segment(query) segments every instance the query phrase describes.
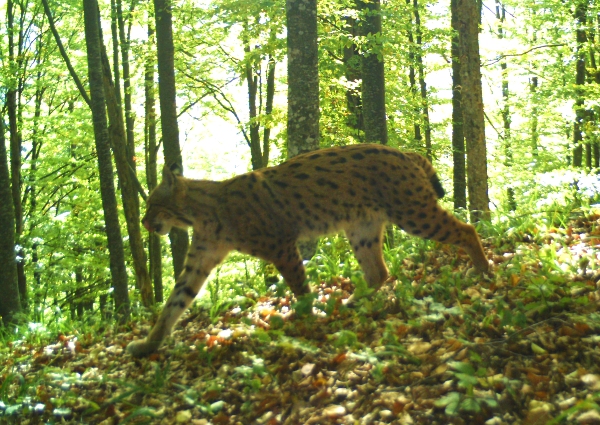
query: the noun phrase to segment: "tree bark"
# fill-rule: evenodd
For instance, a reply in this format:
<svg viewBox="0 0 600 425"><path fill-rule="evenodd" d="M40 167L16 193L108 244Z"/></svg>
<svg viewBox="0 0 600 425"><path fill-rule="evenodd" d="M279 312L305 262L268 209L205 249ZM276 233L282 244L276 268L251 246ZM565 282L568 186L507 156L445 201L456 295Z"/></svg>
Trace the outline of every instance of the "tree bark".
<svg viewBox="0 0 600 425"><path fill-rule="evenodd" d="M84 17L88 64L88 73L90 84L91 105L95 140L98 162L102 203L104 211L106 231L107 235L112 283L114 290L115 307L120 321L122 322L128 319L130 311L127 276L125 265L123 243L120 229L110 148L109 144L105 100L103 86L103 77L101 53L98 7L96 0L84 0Z"/></svg>
<svg viewBox="0 0 600 425"><path fill-rule="evenodd" d="M576 50L575 54L576 60L576 66L575 91L576 97L574 105L576 116L573 128L573 165L580 168L583 164L583 129L585 125L584 92L583 86L585 85L586 71L586 58L585 45L587 41L585 28L587 19L588 0L578 0L576 3L575 15L576 27Z"/></svg>
<svg viewBox="0 0 600 425"><path fill-rule="evenodd" d="M469 208L472 222L489 218L489 208L487 162L481 76L478 34L481 17L479 2L474 0L458 0L457 9L460 13L458 17L459 41L459 56L461 68L463 111L463 123L466 142L467 162L467 182L469 197Z"/></svg>
<svg viewBox="0 0 600 425"><path fill-rule="evenodd" d="M458 24L458 13L457 6L458 0L451 0L451 24L452 30L451 45L452 67L452 133L453 171L453 183L454 205L455 210L467 208L466 197L466 169L465 146L463 126L462 97L462 83L460 70L461 66L459 55Z"/></svg>
<svg viewBox="0 0 600 425"><path fill-rule="evenodd" d="M0 315L5 326L16 322L16 315L21 311L21 305L19 293L15 251L15 224L14 205L12 201L12 195L7 159L6 141L4 135L4 128L3 117L0 117L0 265L0 292L3 294L0 297Z"/></svg>
<svg viewBox="0 0 600 425"><path fill-rule="evenodd" d="M125 19L122 8L122 0L116 0L119 38L122 58L123 80L125 115L125 119L127 143L127 159L131 168L135 174L136 169L135 164L135 150L134 127L134 114L132 106L132 99L131 76L129 56L130 44L131 15L134 9L136 2L132 0L129 12L129 24L127 34L125 30ZM137 209L139 210L139 204L138 199L136 196Z"/></svg>
<svg viewBox="0 0 600 425"><path fill-rule="evenodd" d="M319 127L319 85L317 31L317 0L288 0L286 1L288 76L288 115L287 120L288 144L287 148L288 158L307 152L318 149L320 140Z"/></svg>
<svg viewBox="0 0 600 425"><path fill-rule="evenodd" d="M357 45L354 43L344 47L343 56L343 61L345 68L345 74L346 80L354 85L346 90L346 98L348 113L347 125L354 130L353 137L359 142L363 142L364 122L362 112L362 100L361 93L362 89L361 74L361 56ZM344 19L350 37L354 38L358 36L358 24L357 19L353 16L346 16Z"/></svg>
<svg viewBox="0 0 600 425"><path fill-rule="evenodd" d="M9 86L6 95L6 100L9 122L10 144L10 167L12 198L14 208L15 242L21 246L20 239L23 232L23 212L21 195L22 189L22 178L21 173L22 161L21 157L22 145L22 140L21 133L19 129L19 107L17 99L19 85L17 81L20 70L20 65L15 52L15 46L20 52L21 37L19 37L18 47L14 40L14 34L18 33L14 18L14 13L15 5L12 0L8 0L7 4L8 48L8 56L11 73L13 80ZM21 247L18 252L17 267L17 274L20 299L23 308L27 310L28 298L28 293L25 273L24 268L25 257L23 249Z"/></svg>
<svg viewBox="0 0 600 425"><path fill-rule="evenodd" d="M157 159L159 147L157 143L156 132L155 89L155 77L153 56L149 51L146 57L145 68L145 135L146 171L148 190L151 191L158 185L157 176ZM149 240L150 274L152 278L154 286L154 294L156 302L163 302L164 298L163 290L162 271L161 238L155 233L149 233ZM150 21L148 24L148 45L150 50L154 45L154 30Z"/></svg>
<svg viewBox="0 0 600 425"><path fill-rule="evenodd" d="M487 157L485 139L485 122L483 112L483 97L481 83L481 73L479 51L479 25L481 21L481 12L478 0L458 0L457 6L460 13L458 17L460 70L462 82L463 120L467 151L467 185L469 192L469 210L473 222L489 218L488 178L487 173Z"/></svg>
<svg viewBox="0 0 600 425"><path fill-rule="evenodd" d="M317 26L317 0L286 0L287 38L287 47L288 105L287 130L287 154L289 159L299 154L319 149L320 143L319 121L320 117L319 102L319 88ZM297 244L303 259L309 259L313 257L317 248L317 238L309 241L303 241Z"/></svg>
<svg viewBox="0 0 600 425"><path fill-rule="evenodd" d="M260 63L253 62L250 58L251 49L249 40L244 40L244 47L246 55L245 74L246 82L248 89L248 107L250 123L249 137L245 134L246 140L249 145L251 152L251 159L253 171L268 166L269 150L270 128L266 125L264 126L261 139L260 124L257 120L259 113L259 108L262 108L262 96L258 96L259 89L262 90L262 84ZM265 114L269 116L272 112L275 88L275 60L270 56L267 65L266 97L265 102Z"/></svg>
<svg viewBox="0 0 600 425"><path fill-rule="evenodd" d="M111 77L111 71L103 41L101 36L100 40L102 55L103 77L103 84L109 119L109 139L114 155L121 192L121 196L126 222L136 281L136 286L140 291L143 305L147 307L154 304L154 300L151 282L147 267L147 257L143 246L140 223L139 205L136 187L134 183L135 175L131 170L127 154L127 144L122 112L115 94L116 92Z"/></svg>
<svg viewBox="0 0 600 425"><path fill-rule="evenodd" d="M381 34L382 26L380 8L380 0L366 1L358 0L359 9L363 11L363 18L360 25L360 34L368 39L366 50L363 50L361 66L362 76L362 109L365 131L365 143L379 143L386 145L388 141L385 101L385 87L384 64L381 42L377 39Z"/></svg>
<svg viewBox="0 0 600 425"><path fill-rule="evenodd" d="M172 12L170 0L154 0L156 31L159 84L159 101L160 105L162 134L165 163L169 166L176 163L183 167L179 137L177 117L175 76L174 65L174 48L172 26ZM172 253L175 279L182 273L188 246L188 234L185 230L174 228L169 234Z"/></svg>
<svg viewBox="0 0 600 425"><path fill-rule="evenodd" d="M417 98L416 73L415 68L415 58L416 54L415 52L416 48L413 33L412 19L411 24L408 28L407 35L409 45L408 48L408 54L409 62L408 66L409 70L409 80L412 102L415 102ZM415 119L413 120L414 138L416 144L420 145L422 141L421 127L418 119L417 118L419 114L419 107L414 107L413 112ZM406 5L411 6L411 0L406 0Z"/></svg>
<svg viewBox="0 0 600 425"><path fill-rule="evenodd" d="M421 101L421 111L423 118L425 138L425 148L427 157L431 162L433 158L432 151L431 126L430 122L428 101L427 88L425 77L425 68L423 60L423 56L422 29L419 9L418 0L413 0L413 11L415 18L416 40L417 49L416 52L416 57L418 70Z"/></svg>
<svg viewBox="0 0 600 425"><path fill-rule="evenodd" d="M503 106L501 112L504 133L502 137L504 146L504 153L505 157L504 164L508 173L507 174L508 179L506 189L507 205L508 211L515 211L517 207L514 191L510 177L512 172L513 160L513 156L511 142L511 119L509 103L510 98L508 74L508 67L505 57L500 62ZM498 31L498 37L501 41L504 37L504 31L503 27L506 17L504 5L498 0L496 0L496 17L499 22Z"/></svg>

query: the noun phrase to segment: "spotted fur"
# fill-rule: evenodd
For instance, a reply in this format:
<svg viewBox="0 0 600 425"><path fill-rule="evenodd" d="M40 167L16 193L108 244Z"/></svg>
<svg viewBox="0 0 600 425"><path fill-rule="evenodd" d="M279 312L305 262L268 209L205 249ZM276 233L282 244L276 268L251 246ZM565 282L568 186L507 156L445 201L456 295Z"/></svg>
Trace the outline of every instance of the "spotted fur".
<svg viewBox="0 0 600 425"><path fill-rule="evenodd" d="M174 324L195 297L212 269L220 263L229 251L236 250L274 263L296 297L309 292L304 266L296 245L297 241L343 230L347 236L367 282L372 288L377 288L389 277L382 253L383 228L386 223L394 223L411 234L461 247L469 254L478 271L488 271L488 262L474 227L460 221L439 206L436 200L445 194L431 163L419 154L405 152L379 145L363 144L321 150L298 156L280 165L248 173L223 181L190 180L167 168L163 170L162 181L149 197L147 211L142 221L146 229L164 235L174 227L193 228L193 235L184 268L156 324L145 340L132 342L127 350L135 356L147 355L157 349Z"/></svg>

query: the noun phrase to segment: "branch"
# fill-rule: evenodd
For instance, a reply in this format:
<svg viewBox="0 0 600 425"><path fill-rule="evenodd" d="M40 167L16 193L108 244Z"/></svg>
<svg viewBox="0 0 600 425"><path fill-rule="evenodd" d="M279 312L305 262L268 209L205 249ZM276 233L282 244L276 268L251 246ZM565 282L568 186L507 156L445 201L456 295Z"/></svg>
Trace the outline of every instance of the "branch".
<svg viewBox="0 0 600 425"><path fill-rule="evenodd" d="M525 51L520 53L510 54L505 54L497 56L495 59L483 65L483 66L487 66L495 64L508 57L524 56L525 55L535 50L543 48L558 47L564 46L567 44L561 43L559 44L546 44L533 47L528 50Z"/></svg>
<svg viewBox="0 0 600 425"><path fill-rule="evenodd" d="M51 30L53 34L58 47L63 58L69 71L69 72L78 88L81 95L86 103L90 106L91 102L89 97L79 78L71 64L65 49L63 45L59 35L56 29L52 15L48 4L48 0L42 0L43 5L45 13L48 19Z"/></svg>

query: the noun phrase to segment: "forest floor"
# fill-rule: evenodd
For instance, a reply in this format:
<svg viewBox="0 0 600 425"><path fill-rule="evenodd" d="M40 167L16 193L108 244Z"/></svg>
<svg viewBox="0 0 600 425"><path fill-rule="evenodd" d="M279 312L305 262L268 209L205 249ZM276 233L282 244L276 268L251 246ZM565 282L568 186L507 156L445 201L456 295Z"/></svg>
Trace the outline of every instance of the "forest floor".
<svg viewBox="0 0 600 425"><path fill-rule="evenodd" d="M483 277L465 272L469 262L465 254L438 244L417 259L404 259L402 269L371 300L361 299L351 309L344 304L355 285L346 277L320 283L314 306L304 299L293 307L290 298L269 296L252 299L243 308L234 304L211 318L206 310L194 308L184 316L162 348L149 358L135 359L124 352L128 342L144 337L152 324L131 322L128 326L99 328L92 332L55 335L52 341L19 340L0 350L0 424L76 423L97 424L336 424L600 424L600 215L576 218L565 226L509 232L483 241L494 272Z"/></svg>

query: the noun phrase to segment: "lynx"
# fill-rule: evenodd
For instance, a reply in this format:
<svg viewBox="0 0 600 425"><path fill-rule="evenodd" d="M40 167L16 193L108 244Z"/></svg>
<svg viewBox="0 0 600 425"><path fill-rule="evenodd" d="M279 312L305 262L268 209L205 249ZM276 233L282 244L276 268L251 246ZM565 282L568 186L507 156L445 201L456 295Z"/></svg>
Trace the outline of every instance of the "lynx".
<svg viewBox="0 0 600 425"><path fill-rule="evenodd" d="M421 155L375 144L362 144L324 149L298 156L277 166L254 171L223 181L191 180L179 175L176 168L163 168L161 182L150 195L142 222L147 231L165 235L174 227L194 229L184 268L157 322L145 340L130 342L128 352L135 356L147 355L158 348L180 316L196 296L212 269L218 265L232 249L249 254L273 263L295 296L300 296L309 292L304 266L296 244L299 239L308 239L342 230L347 236L369 286L376 289L386 281L389 273L382 256L382 232L386 223L396 224L410 234L461 247L468 253L479 272L487 272L489 265L477 233L473 226L463 223L438 205L437 200L445 194L432 164Z"/></svg>

